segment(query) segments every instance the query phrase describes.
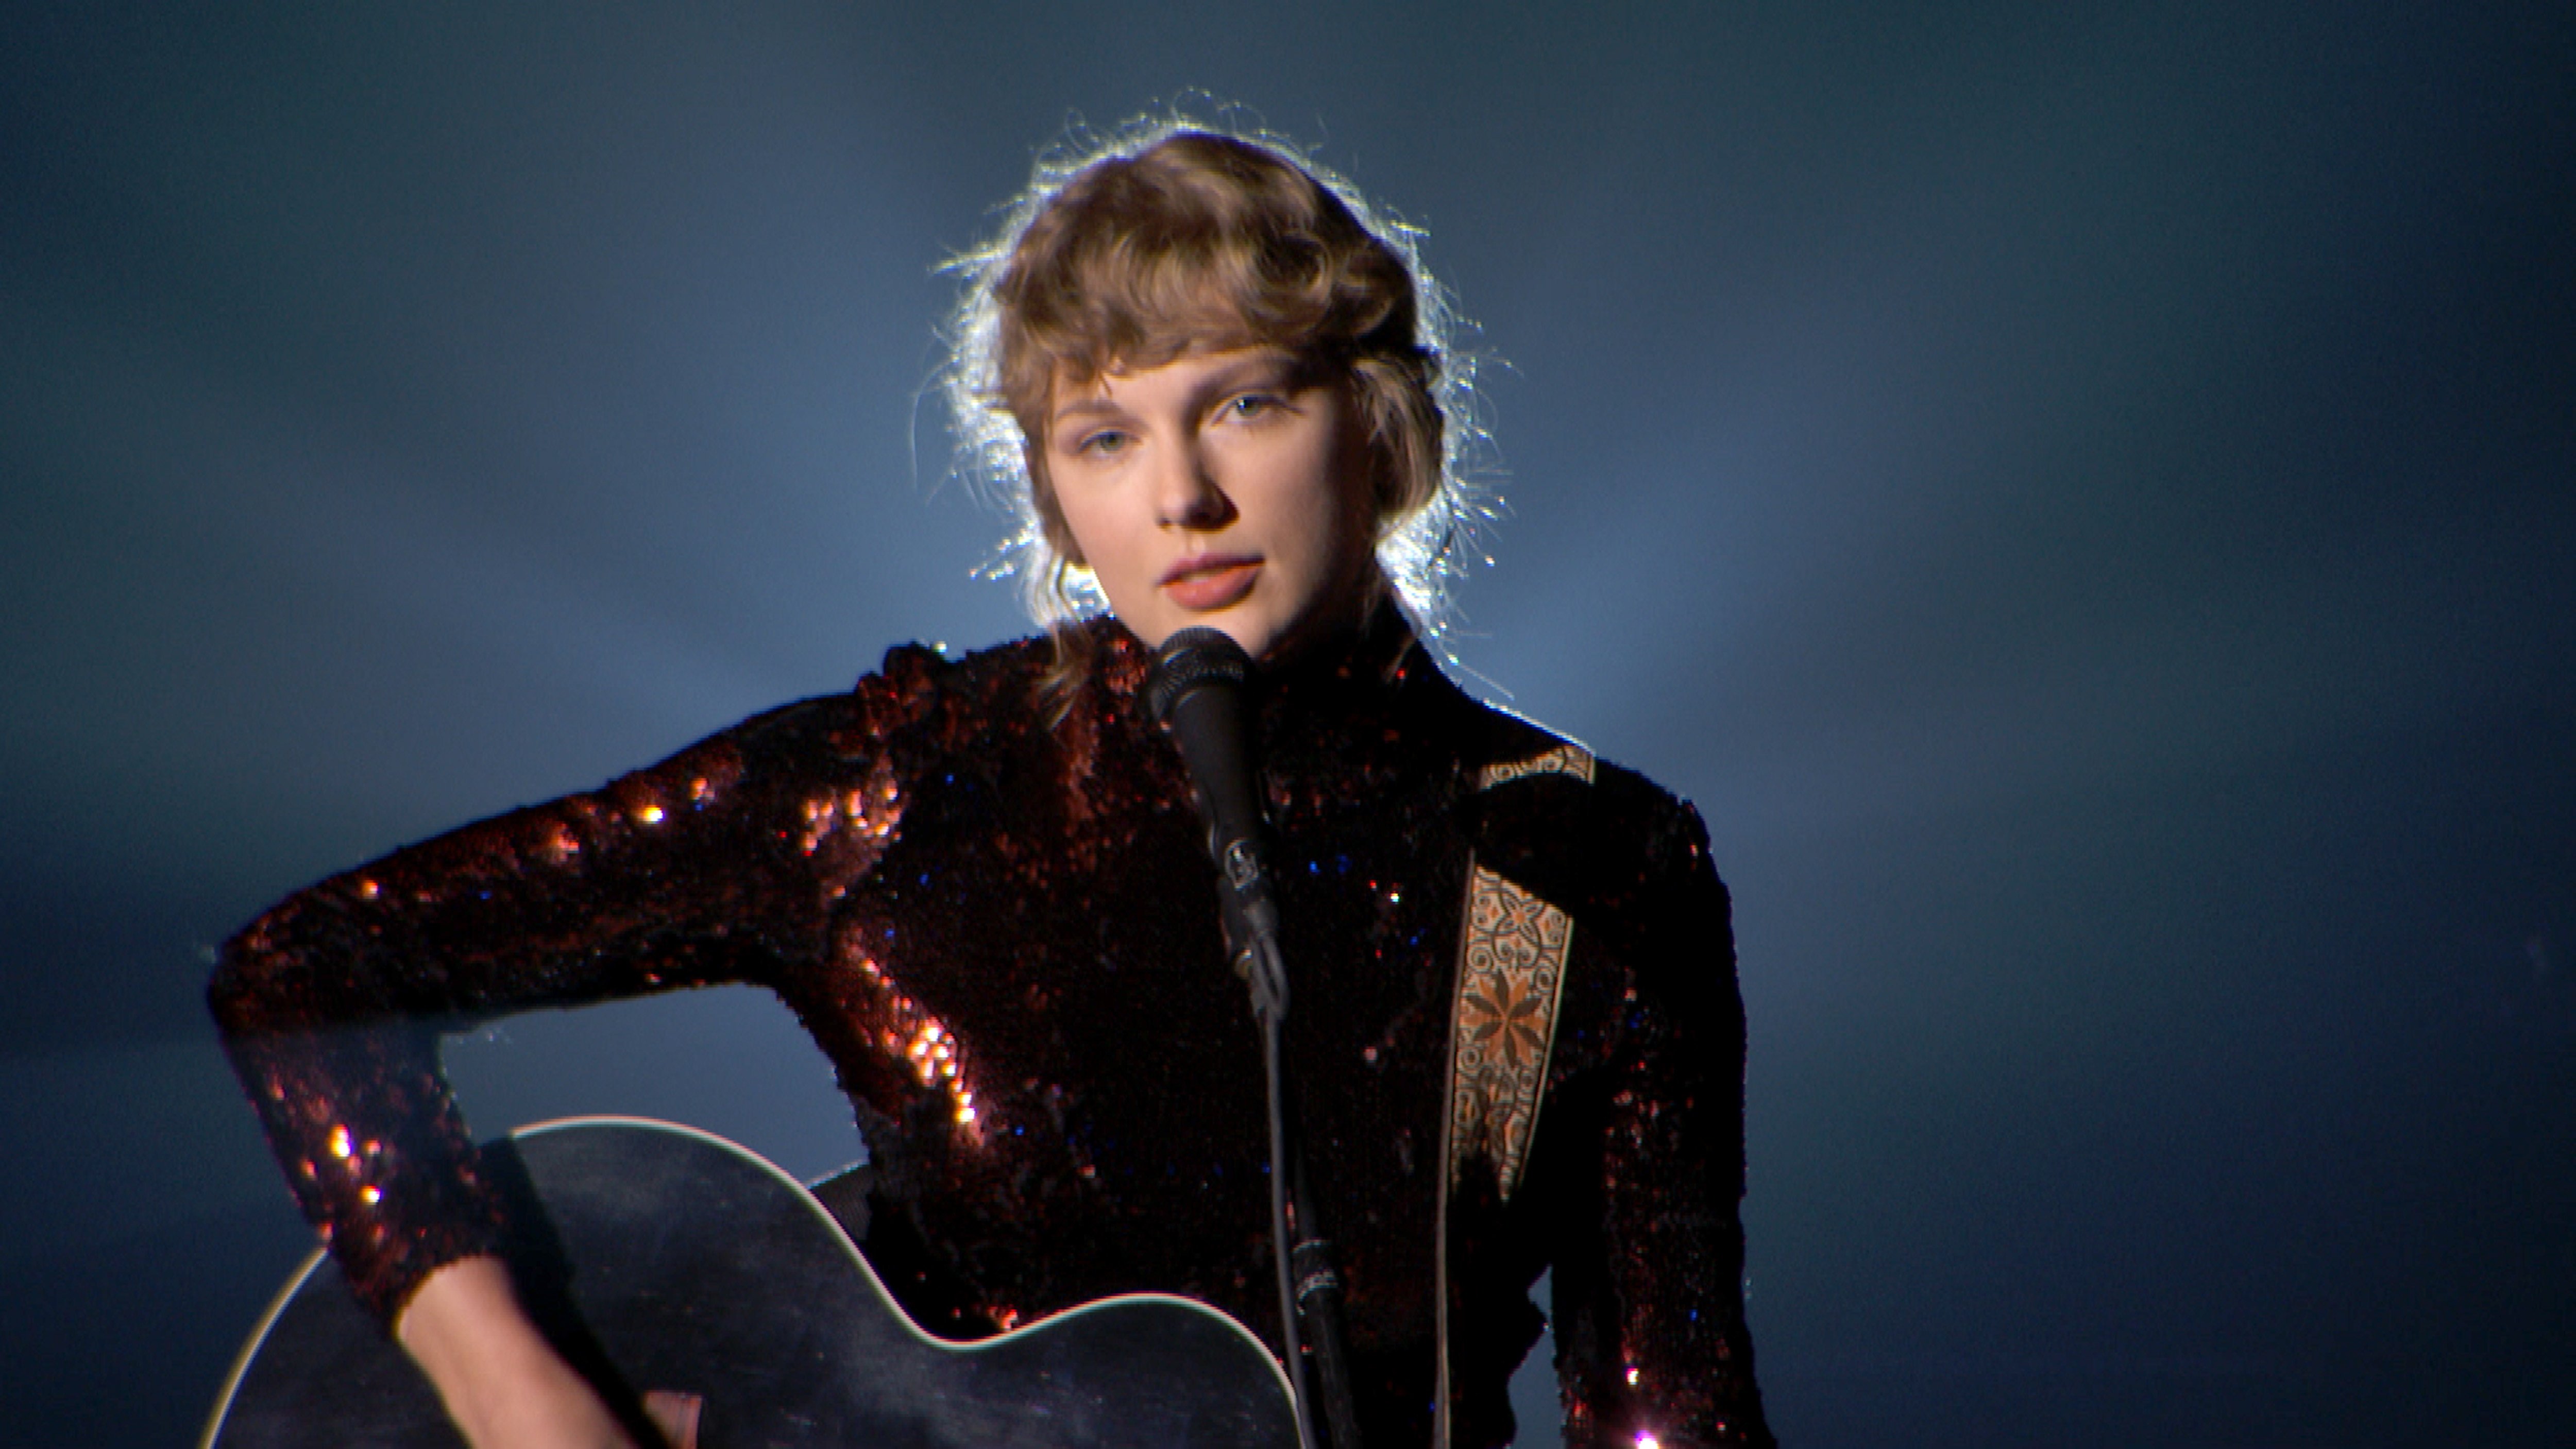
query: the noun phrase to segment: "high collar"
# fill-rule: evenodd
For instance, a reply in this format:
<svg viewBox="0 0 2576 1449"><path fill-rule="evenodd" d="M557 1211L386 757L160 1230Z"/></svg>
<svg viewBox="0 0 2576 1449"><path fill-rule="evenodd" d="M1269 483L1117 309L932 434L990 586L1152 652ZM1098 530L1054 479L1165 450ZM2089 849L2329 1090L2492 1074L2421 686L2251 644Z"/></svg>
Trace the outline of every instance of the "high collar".
<svg viewBox="0 0 2576 1449"><path fill-rule="evenodd" d="M1420 784L1425 768L1452 775L1464 736L1461 726L1475 706L1441 673L1399 610L1386 606L1353 630L1317 642L1285 665L1255 668L1249 688L1255 751L1276 811L1301 798L1321 805L1336 797L1355 805L1408 779ZM1154 653L1114 619L1102 618L1082 626L1092 632L1096 673L1110 708L1129 728L1160 735L1146 717L1144 686L1154 664Z"/></svg>

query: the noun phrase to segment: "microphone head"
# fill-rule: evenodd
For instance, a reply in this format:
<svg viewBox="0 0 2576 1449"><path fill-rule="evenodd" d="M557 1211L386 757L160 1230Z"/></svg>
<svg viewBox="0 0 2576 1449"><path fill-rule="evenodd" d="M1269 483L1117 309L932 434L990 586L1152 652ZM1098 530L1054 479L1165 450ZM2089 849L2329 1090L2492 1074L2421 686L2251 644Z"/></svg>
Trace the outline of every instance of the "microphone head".
<svg viewBox="0 0 2576 1449"><path fill-rule="evenodd" d="M1248 680L1253 663L1238 643L1223 631L1208 627L1196 627L1174 632L1159 649L1145 691L1150 718L1165 724L1183 699L1202 688L1217 687L1236 691Z"/></svg>

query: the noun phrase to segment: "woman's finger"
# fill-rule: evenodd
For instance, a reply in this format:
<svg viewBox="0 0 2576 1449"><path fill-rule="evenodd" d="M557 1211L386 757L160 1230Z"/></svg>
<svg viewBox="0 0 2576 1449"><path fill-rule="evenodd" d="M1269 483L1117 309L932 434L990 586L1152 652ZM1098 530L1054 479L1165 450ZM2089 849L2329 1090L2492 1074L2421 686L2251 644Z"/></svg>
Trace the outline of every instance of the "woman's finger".
<svg viewBox="0 0 2576 1449"><path fill-rule="evenodd" d="M698 1428L704 1402L702 1396L669 1390L647 1390L643 1396L643 1405L646 1416L660 1432L671 1449L697 1449Z"/></svg>

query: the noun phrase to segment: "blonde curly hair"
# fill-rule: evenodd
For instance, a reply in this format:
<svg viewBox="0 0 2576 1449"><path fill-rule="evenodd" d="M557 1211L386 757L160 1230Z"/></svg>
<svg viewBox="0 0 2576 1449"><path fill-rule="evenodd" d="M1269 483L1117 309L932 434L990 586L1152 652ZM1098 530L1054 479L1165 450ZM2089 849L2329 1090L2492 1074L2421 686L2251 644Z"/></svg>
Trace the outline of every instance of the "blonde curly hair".
<svg viewBox="0 0 2576 1449"><path fill-rule="evenodd" d="M1379 569L1419 633L1436 640L1446 620L1448 592L1488 505L1470 483L1466 461L1485 435L1471 420L1473 358L1450 349L1451 313L1417 258L1415 230L1377 217L1349 185L1274 136L1238 134L1178 116L1135 123L1105 138L1076 138L1041 157L1032 180L991 242L951 263L964 288L945 337L951 353L939 376L968 485L1012 515L1016 527L989 573L1017 576L1030 613L1067 647L1071 624L1107 607L1066 526L1044 471L1046 405L1056 382L1159 366L1187 353L1276 345L1345 384L1368 434Z"/></svg>

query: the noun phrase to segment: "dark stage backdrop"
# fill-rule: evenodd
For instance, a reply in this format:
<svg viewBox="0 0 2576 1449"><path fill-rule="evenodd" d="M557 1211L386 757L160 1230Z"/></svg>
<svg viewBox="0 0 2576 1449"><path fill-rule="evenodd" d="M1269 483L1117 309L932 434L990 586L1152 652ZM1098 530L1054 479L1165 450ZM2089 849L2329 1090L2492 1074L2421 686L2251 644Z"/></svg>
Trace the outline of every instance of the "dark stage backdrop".
<svg viewBox="0 0 2576 1449"><path fill-rule="evenodd" d="M1737 896L1751 1036L1750 1310L1775 1426L1798 1446L2568 1445L2576 1434L2576 39L2564 4L1406 6L1402 4L11 7L0 48L0 959L0 1439L93 1445L183 1442L301 1235L199 1004L209 945L288 889L454 822L595 783L778 700L842 688L898 640L980 645L1020 629L1005 588L971 578L995 531L944 479L947 442L920 397L946 287L933 264L979 237L1044 140L1205 87L1301 140L1429 233L1427 254L1475 320L1510 514L1465 596L1472 681L1696 799ZM691 1116L817 1171L859 1151L819 1060L765 998L722 994L509 1025L459 1051L477 1121L606 1108Z"/></svg>

